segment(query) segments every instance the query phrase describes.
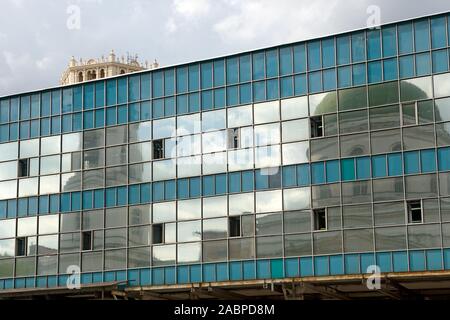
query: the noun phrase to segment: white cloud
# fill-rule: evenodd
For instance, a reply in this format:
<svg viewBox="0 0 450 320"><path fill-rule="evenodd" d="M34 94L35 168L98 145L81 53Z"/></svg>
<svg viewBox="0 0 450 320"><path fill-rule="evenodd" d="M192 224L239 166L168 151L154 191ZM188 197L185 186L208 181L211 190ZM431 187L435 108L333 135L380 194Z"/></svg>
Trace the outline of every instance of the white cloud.
<svg viewBox="0 0 450 320"><path fill-rule="evenodd" d="M48 57L43 57L45 58L40 59L35 62L36 67L40 70L46 70L49 66L50 65L52 60Z"/></svg>
<svg viewBox="0 0 450 320"><path fill-rule="evenodd" d="M211 6L210 4L210 0L174 0L173 4L175 9L176 13L186 18L190 19L207 14L210 10Z"/></svg>
<svg viewBox="0 0 450 320"><path fill-rule="evenodd" d="M178 27L176 23L174 18L169 18L166 24L166 31L169 33L175 33L178 29Z"/></svg>

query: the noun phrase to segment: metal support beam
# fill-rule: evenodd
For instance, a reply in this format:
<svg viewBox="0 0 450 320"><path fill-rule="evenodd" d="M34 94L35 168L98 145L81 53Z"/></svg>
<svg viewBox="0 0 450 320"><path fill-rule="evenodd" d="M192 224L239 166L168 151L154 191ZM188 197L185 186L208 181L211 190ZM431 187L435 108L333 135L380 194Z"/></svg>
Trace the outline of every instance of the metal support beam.
<svg viewBox="0 0 450 320"><path fill-rule="evenodd" d="M351 298L346 295L346 294L339 291L338 290L327 285L322 285L314 284L303 282L301 282L300 285L307 289L322 295L326 297L341 300L351 300Z"/></svg>

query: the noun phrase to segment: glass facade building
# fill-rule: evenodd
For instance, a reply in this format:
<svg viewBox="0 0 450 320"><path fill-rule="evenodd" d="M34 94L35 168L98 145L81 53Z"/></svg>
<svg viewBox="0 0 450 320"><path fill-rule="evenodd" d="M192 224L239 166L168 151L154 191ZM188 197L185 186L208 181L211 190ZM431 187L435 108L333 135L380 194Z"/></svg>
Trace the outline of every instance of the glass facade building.
<svg viewBox="0 0 450 320"><path fill-rule="evenodd" d="M368 266L377 264L383 272L450 270L450 14L442 14L303 42L107 79L0 98L0 289L56 287L66 285L69 266L80 266L82 284L128 280L129 285L155 285L366 273Z"/></svg>

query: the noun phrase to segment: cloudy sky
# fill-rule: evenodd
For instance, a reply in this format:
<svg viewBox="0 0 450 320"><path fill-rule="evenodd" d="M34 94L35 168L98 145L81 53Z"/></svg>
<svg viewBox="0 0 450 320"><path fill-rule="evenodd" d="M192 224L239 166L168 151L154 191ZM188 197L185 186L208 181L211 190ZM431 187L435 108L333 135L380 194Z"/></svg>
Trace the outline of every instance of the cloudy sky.
<svg viewBox="0 0 450 320"><path fill-rule="evenodd" d="M151 61L156 58L163 66L218 56L365 27L368 19L367 8L371 5L377 5L380 9L382 23L400 20L450 10L450 1L444 0L275 0L82 0L1 0L0 5L0 96L57 85L62 72L66 67L71 56L85 58L106 56L112 48L120 55L128 52L138 54L141 59Z"/></svg>

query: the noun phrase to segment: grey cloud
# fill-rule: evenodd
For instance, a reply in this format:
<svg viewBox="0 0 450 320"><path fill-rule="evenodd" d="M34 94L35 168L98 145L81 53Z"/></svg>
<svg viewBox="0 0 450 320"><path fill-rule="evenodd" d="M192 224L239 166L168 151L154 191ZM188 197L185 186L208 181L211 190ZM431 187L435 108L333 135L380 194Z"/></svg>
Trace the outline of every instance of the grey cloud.
<svg viewBox="0 0 450 320"><path fill-rule="evenodd" d="M382 22L395 21L428 14L450 10L450 2L446 0L423 1L419 0L280 0L276 1L270 0L131 0L127 1L115 0L10 0L2 1L0 13L0 96L58 85L60 75L72 55L84 58L99 57L114 48L118 54L137 53L144 60L157 58L162 65L175 64L289 42L365 27L367 18L366 10L369 5L378 5L381 9ZM69 5L78 5L81 10L81 30L69 30L66 25L68 17L66 10ZM9 58L9 65L5 59L5 53Z"/></svg>

